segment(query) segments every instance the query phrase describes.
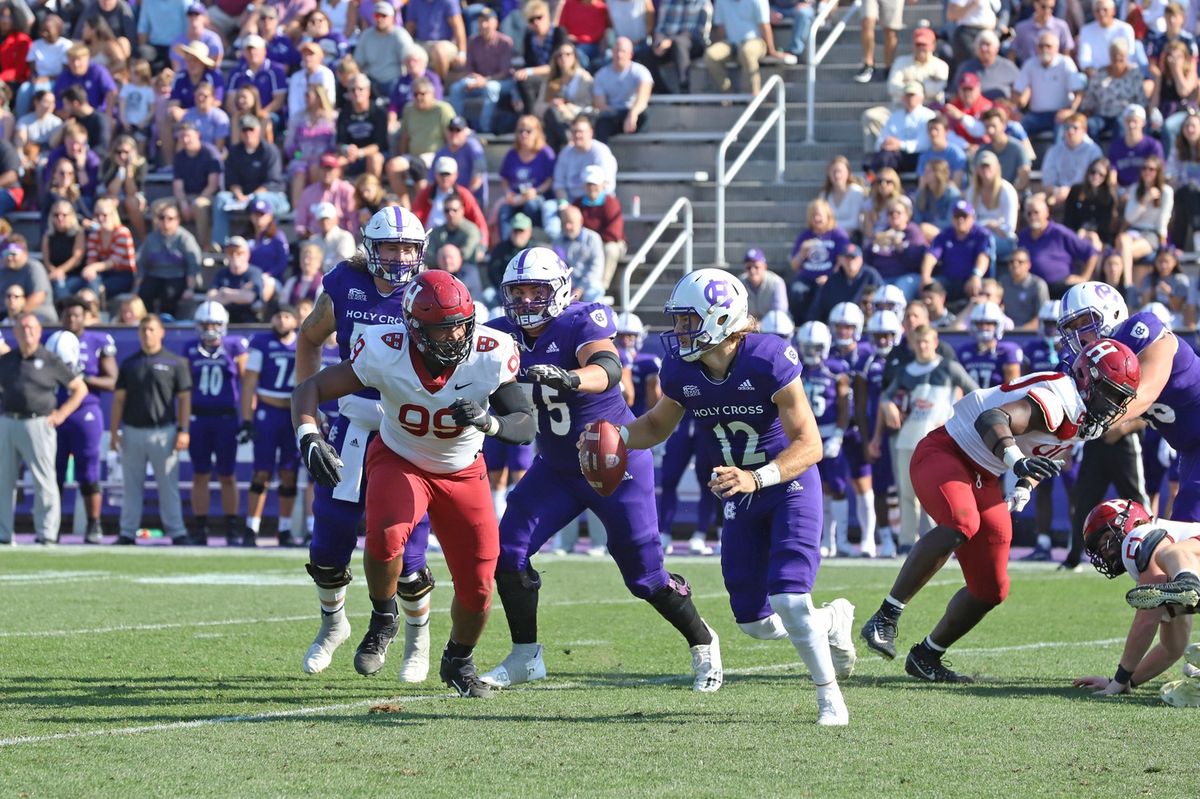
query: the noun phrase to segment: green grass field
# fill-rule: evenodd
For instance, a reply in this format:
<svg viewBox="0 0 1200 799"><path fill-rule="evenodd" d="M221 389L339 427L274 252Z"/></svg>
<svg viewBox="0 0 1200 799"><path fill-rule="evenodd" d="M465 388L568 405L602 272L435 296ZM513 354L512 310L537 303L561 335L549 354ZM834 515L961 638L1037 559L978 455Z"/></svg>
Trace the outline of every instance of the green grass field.
<svg viewBox="0 0 1200 799"><path fill-rule="evenodd" d="M909 681L900 662L886 663L861 649L858 672L842 685L852 716L848 729L817 729L813 690L788 642L758 642L736 631L723 595L716 558L671 560L694 585L702 612L722 636L727 682L717 695L691 693L687 647L651 609L629 597L609 560L539 558L543 577L541 634L551 679L476 702L451 698L438 682L402 687L395 678L399 649L380 676L361 678L350 663L369 609L361 577L351 587L349 609L355 632L325 674L305 676L299 663L315 629L315 595L302 566L306 553L22 548L4 553L0 587L0 794L7 796L596 796L873 797L1197 796L1200 788L1187 726L1196 717L1159 702L1156 682L1127 699L1095 700L1069 687L1073 675L1112 673L1131 614L1123 602L1124 584L1109 583L1094 574L1061 574L1046 568L1014 568L1012 597L952 654L955 666L980 678L974 686L940 687ZM898 562L823 566L816 593L820 601L844 595L857 605L856 628L884 596ZM910 644L926 633L959 582L954 566L941 573L904 615L900 638ZM507 634L499 608L476 659L486 669L508 653ZM434 593L433 637L438 652L447 634L449 591L444 585ZM386 701L391 712L370 711Z"/></svg>

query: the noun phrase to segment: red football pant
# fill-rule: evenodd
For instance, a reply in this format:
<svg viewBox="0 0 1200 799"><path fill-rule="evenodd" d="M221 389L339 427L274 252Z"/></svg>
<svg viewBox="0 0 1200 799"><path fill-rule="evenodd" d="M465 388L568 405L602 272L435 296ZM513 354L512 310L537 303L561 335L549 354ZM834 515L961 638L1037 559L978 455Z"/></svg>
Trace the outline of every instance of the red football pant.
<svg viewBox="0 0 1200 799"><path fill-rule="evenodd" d="M961 532L968 540L955 551L965 577L967 589L972 596L985 603L999 604L1008 596L1009 582L1007 567L1012 536L1012 522L998 478L976 464L962 451L942 426L927 435L917 446L910 465L911 483L922 506L937 525Z"/></svg>
<svg viewBox="0 0 1200 799"><path fill-rule="evenodd" d="M377 436L369 446L366 462L367 476L366 501L366 548L371 557L380 562L391 561L402 553L413 528L428 511L432 528L441 543L454 586L455 596L461 606L470 612L482 612L490 607L496 564L499 553L499 532L485 466L481 456L461 471L443 475L426 472L395 453Z"/></svg>

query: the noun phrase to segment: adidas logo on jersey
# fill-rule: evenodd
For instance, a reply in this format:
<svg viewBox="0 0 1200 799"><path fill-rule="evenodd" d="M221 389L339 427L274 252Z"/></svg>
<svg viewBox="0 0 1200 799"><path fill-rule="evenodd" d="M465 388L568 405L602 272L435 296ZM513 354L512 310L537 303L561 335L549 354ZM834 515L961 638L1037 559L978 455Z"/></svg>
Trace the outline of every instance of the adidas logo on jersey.
<svg viewBox="0 0 1200 799"><path fill-rule="evenodd" d="M353 438L350 442L348 442L347 446L352 447L358 447L360 446L359 442L357 438Z"/></svg>
<svg viewBox="0 0 1200 799"><path fill-rule="evenodd" d="M746 379L739 385L738 390L741 391L751 391L755 390L754 387L749 379Z"/></svg>
<svg viewBox="0 0 1200 799"><path fill-rule="evenodd" d="M803 486L797 481L793 480L787 486L785 493L790 494L799 492L803 490Z"/></svg>
<svg viewBox="0 0 1200 799"><path fill-rule="evenodd" d="M551 342L547 348L546 351L547 354L552 353L559 353L559 348L556 342Z"/></svg>
<svg viewBox="0 0 1200 799"><path fill-rule="evenodd" d="M361 290L356 288L352 288L348 291L347 298L350 301L367 302L368 300L367 294Z"/></svg>

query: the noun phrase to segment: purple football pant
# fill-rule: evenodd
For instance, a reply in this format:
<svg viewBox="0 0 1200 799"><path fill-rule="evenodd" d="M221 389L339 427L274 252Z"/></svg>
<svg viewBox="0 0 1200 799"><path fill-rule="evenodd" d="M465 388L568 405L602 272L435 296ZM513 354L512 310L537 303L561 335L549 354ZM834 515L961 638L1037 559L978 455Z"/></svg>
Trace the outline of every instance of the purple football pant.
<svg viewBox="0 0 1200 799"><path fill-rule="evenodd" d="M717 500L707 488L713 465L702 447L697 447L694 424L689 416L686 422L680 425L666 441L661 466L657 508L660 531L670 534L678 509L678 485L694 455L694 466L700 492L697 508L696 531L706 532L711 528L717 511Z"/></svg>
<svg viewBox="0 0 1200 799"><path fill-rule="evenodd" d="M822 459L817 465L823 489L831 495L845 496L848 485L845 449L834 459Z"/></svg>
<svg viewBox="0 0 1200 799"><path fill-rule="evenodd" d="M189 455L194 473L203 474L210 474L214 471L213 466L214 458L216 466L215 471L218 476L229 476L235 472L237 449L237 435L240 429L237 414L222 416L193 416L190 432Z"/></svg>
<svg viewBox="0 0 1200 799"><path fill-rule="evenodd" d="M102 411L99 403L84 403L57 428L57 448L56 467L58 484L64 484L69 456L75 455L74 477L77 483L100 483L100 445L104 424Z"/></svg>
<svg viewBox="0 0 1200 799"><path fill-rule="evenodd" d="M488 471L498 471L506 468L511 472L523 472L528 470L532 462L534 454L534 444L511 444L490 436L485 438L482 453Z"/></svg>
<svg viewBox="0 0 1200 799"><path fill-rule="evenodd" d="M1200 451L1181 452L1178 457L1179 467L1179 491L1172 506L1171 519L1175 521L1190 522L1200 521Z"/></svg>
<svg viewBox="0 0 1200 799"><path fill-rule="evenodd" d="M735 620L740 624L758 621L772 614L768 596L781 593L810 593L821 561L820 547L823 519L820 476L816 469L809 468L795 480L749 495L739 495L724 503L724 523L721 536L721 567Z"/></svg>
<svg viewBox="0 0 1200 799"><path fill-rule="evenodd" d="M576 464L573 469L548 463L542 456L537 456L526 474L509 495L507 509L500 523L500 554L496 571L524 571L531 557L553 536L585 510L593 510L608 533L608 550L617 564L626 585L634 596L647 599L668 584L669 576L664 566L653 494L653 458L648 450L635 450L630 453L627 466L628 478L610 497L602 497L589 486Z"/></svg>
<svg viewBox="0 0 1200 799"><path fill-rule="evenodd" d="M289 409L260 404L255 412L253 452L253 467L255 471L274 473L276 468L280 471L296 472L298 468L300 459L298 447Z"/></svg>
<svg viewBox="0 0 1200 799"><path fill-rule="evenodd" d="M885 435L882 442L881 457L870 465L873 479L873 489L876 494L888 492L894 485L894 476L891 457L891 449L889 437Z"/></svg>
<svg viewBox="0 0 1200 799"><path fill-rule="evenodd" d="M858 427L852 427L844 436L841 454L845 461L849 478L856 479L872 476L872 466L866 459L864 454L862 437Z"/></svg>
<svg viewBox="0 0 1200 799"><path fill-rule="evenodd" d="M316 565L338 568L343 568L349 565L358 542L358 531L365 512L365 479L357 502L349 502L333 498L331 489L315 484L313 505L314 527L310 546L310 562ZM404 575L422 571L426 566L426 552L430 530L429 520L427 516L411 531L402 556ZM328 441L341 453L349 420L342 415L333 421ZM372 431L367 441L367 445L377 434Z"/></svg>

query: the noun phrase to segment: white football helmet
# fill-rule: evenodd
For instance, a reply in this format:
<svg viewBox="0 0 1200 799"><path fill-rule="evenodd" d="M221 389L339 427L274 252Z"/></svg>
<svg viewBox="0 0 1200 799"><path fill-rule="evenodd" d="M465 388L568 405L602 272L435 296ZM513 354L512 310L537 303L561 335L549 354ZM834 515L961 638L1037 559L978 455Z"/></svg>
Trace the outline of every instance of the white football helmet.
<svg viewBox="0 0 1200 799"><path fill-rule="evenodd" d="M638 315L632 312L624 312L616 315L615 323L617 335L632 335L636 337L635 346L635 350L641 350L646 336L646 332L644 324Z"/></svg>
<svg viewBox="0 0 1200 799"><path fill-rule="evenodd" d="M898 315L902 312L907 304L907 299L902 289L894 285L888 284L881 287L874 296L873 307L874 311L889 310L893 311Z"/></svg>
<svg viewBox="0 0 1200 799"><path fill-rule="evenodd" d="M202 343L210 347L218 345L226 335L230 318L227 310L221 303L211 300L207 300L199 304L193 316Z"/></svg>
<svg viewBox="0 0 1200 799"><path fill-rule="evenodd" d="M977 305L971 312L969 318L970 329L977 344L983 344L998 341L1003 338L1005 322L1005 315L997 303L985 302Z"/></svg>
<svg viewBox="0 0 1200 799"><path fill-rule="evenodd" d="M760 323L760 332L773 334L790 341L795 331L795 325L789 313L784 310L772 310L765 314Z"/></svg>
<svg viewBox="0 0 1200 799"><path fill-rule="evenodd" d="M685 275L675 286L664 310L672 318L673 330L661 334L665 349L671 355L690 362L699 359L704 351L719 344L731 335L744 329L749 322L748 297L745 287L738 278L722 269L706 268ZM699 326L691 327L693 314L699 318ZM686 322L689 326L683 330L678 329L681 322ZM686 349L682 341L685 337L688 343Z"/></svg>
<svg viewBox="0 0 1200 799"><path fill-rule="evenodd" d="M423 268L427 235L423 224L411 211L397 206L388 206L377 211L362 230L362 245L366 255L368 271L375 277L392 285L393 289L405 285ZM414 256L384 259L379 249L379 245L387 242L395 242L414 245L416 249Z"/></svg>
<svg viewBox="0 0 1200 799"><path fill-rule="evenodd" d="M886 355L898 343L903 332L902 326L898 313L888 310L874 312L868 321L867 333L879 354Z"/></svg>
<svg viewBox="0 0 1200 799"><path fill-rule="evenodd" d="M45 344L46 348L62 360L72 372L78 373L81 367L80 360L81 353L79 338L73 333L65 329L57 331L50 335Z"/></svg>
<svg viewBox="0 0 1200 799"><path fill-rule="evenodd" d="M1047 339L1052 339L1057 337L1057 327L1058 321L1061 311L1062 304L1061 300L1047 300L1041 306L1039 310L1038 317L1042 336Z"/></svg>
<svg viewBox="0 0 1200 799"><path fill-rule="evenodd" d="M1152 302L1145 305L1140 312L1146 312L1150 313L1160 320L1170 330L1174 323L1173 316L1170 310L1163 303L1157 302Z"/></svg>
<svg viewBox="0 0 1200 799"><path fill-rule="evenodd" d="M1127 306L1119 290L1103 282L1090 281L1073 285L1062 298L1058 326L1058 331L1067 352L1076 355L1091 341L1110 336L1115 329L1129 318ZM1089 332L1092 336L1086 343L1081 336ZM1083 325L1074 324L1081 319L1086 320Z"/></svg>
<svg viewBox="0 0 1200 799"><path fill-rule="evenodd" d="M802 362L807 366L820 366L829 356L832 345L832 337L828 327L824 323L817 321L810 321L801 325L796 332L795 340Z"/></svg>
<svg viewBox="0 0 1200 799"><path fill-rule="evenodd" d="M847 349L854 347L861 338L865 321L863 311L855 302L841 302L834 306L829 315L828 324L835 337L834 342L837 347ZM845 330L848 326L852 330Z"/></svg>
<svg viewBox="0 0 1200 799"><path fill-rule="evenodd" d="M508 262L502 278L501 291L506 315L513 323L522 328L537 328L560 315L571 301L571 270L554 250L544 247L532 247L521 251ZM537 296L514 296L513 291L516 286L532 286L538 289Z"/></svg>

